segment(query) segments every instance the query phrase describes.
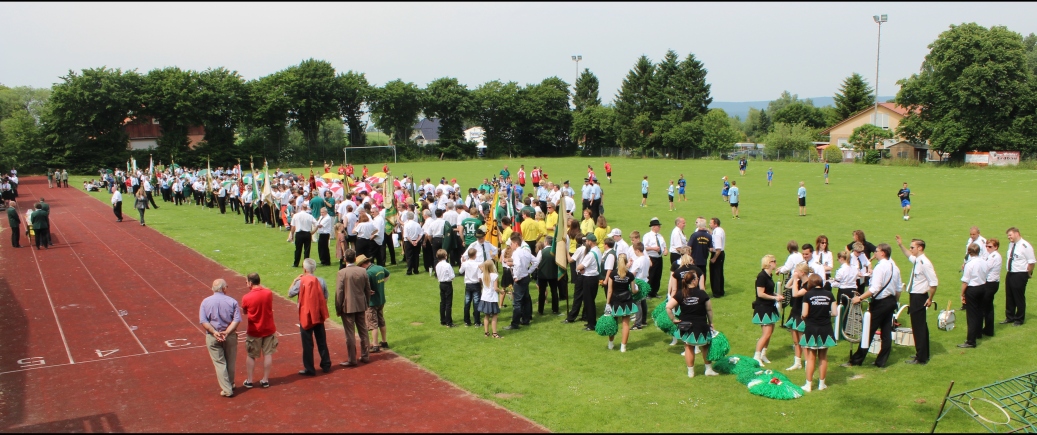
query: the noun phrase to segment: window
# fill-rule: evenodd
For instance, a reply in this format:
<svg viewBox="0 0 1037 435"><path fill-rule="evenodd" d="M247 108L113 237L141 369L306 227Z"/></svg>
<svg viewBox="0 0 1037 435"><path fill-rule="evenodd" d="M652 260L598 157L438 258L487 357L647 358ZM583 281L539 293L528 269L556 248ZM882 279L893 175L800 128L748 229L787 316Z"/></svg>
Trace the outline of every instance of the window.
<svg viewBox="0 0 1037 435"><path fill-rule="evenodd" d="M886 129L890 129L889 120L889 114L879 113L877 115L877 120L876 118L876 114L872 112L871 119L871 124Z"/></svg>
<svg viewBox="0 0 1037 435"><path fill-rule="evenodd" d="M848 141L848 138L838 138L837 143L838 147L843 149L847 148L851 148Z"/></svg>
<svg viewBox="0 0 1037 435"><path fill-rule="evenodd" d="M909 154L908 151L898 151L897 153L897 157L901 159L907 159Z"/></svg>

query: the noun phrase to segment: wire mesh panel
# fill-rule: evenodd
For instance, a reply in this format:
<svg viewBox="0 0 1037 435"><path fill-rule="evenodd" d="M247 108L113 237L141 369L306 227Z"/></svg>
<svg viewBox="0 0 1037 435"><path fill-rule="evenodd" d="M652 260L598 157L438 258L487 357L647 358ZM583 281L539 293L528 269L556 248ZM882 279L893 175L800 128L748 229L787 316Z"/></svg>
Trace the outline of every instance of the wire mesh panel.
<svg viewBox="0 0 1037 435"><path fill-rule="evenodd" d="M990 432L995 433L1037 433L1037 371L947 397L947 400ZM939 416L938 420L944 416L953 408L949 409Z"/></svg>

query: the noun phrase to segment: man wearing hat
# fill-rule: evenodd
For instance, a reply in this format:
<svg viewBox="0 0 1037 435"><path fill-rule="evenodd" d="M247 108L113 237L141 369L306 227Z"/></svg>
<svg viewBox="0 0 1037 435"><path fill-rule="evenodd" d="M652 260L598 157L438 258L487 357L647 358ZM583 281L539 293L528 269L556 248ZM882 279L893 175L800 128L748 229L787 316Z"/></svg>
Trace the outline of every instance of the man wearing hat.
<svg viewBox="0 0 1037 435"><path fill-rule="evenodd" d="M597 238L592 232L585 234L585 253L576 267L576 271L581 277L578 282L582 287L583 311L584 320L587 322L583 331L594 331L597 319L595 300L598 292L599 280L601 269L601 253L597 246Z"/></svg>
<svg viewBox="0 0 1037 435"><path fill-rule="evenodd" d="M584 184L581 189L582 206L581 210L585 210L590 209L593 202L593 188L589 178L584 178ZM597 219L593 217L593 210L592 213L592 219Z"/></svg>
<svg viewBox="0 0 1037 435"><path fill-rule="evenodd" d="M666 251L666 244L659 232L661 224L657 217L653 217L649 223L651 231L643 236L643 243L645 247L645 252L651 262L648 280L651 290L648 295L649 298L654 298L658 295L663 263L662 253Z"/></svg>
<svg viewBox="0 0 1037 435"><path fill-rule="evenodd" d="M384 284L390 277L390 272L385 268L381 266L372 264L371 260L361 255L358 259L357 266L361 267L365 269L373 292L369 300L367 309L365 314L368 333L374 335L370 342L380 344L371 346L370 352L380 352L381 348L388 348L386 333L386 324L383 313L383 309L386 302ZM379 332L381 336L380 342L378 339Z"/></svg>
<svg viewBox="0 0 1037 435"><path fill-rule="evenodd" d="M632 248L624 241L622 231L618 228L613 228L609 235L615 243L615 249L616 255L626 255L629 263L633 261L634 256Z"/></svg>
<svg viewBox="0 0 1037 435"><path fill-rule="evenodd" d="M487 260L496 260L497 256L498 250L493 244L485 240L486 230L486 226L480 226L475 230L476 241L472 242L464 251L461 260L465 261L473 259L481 263ZM474 249L475 255L470 257L469 253Z"/></svg>

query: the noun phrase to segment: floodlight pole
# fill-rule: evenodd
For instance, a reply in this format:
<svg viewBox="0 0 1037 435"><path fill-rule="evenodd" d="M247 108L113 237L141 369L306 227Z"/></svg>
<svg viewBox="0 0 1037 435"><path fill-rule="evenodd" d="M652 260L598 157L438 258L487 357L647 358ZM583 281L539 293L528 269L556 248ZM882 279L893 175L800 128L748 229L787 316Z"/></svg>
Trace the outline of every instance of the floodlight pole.
<svg viewBox="0 0 1037 435"><path fill-rule="evenodd" d="M572 55L571 58L576 64L576 73L574 81L574 99L575 97L576 81L578 81L579 75L579 63L582 59L582 55Z"/></svg>
<svg viewBox="0 0 1037 435"><path fill-rule="evenodd" d="M876 72L875 91L874 106L873 125L878 126L878 111L879 73L881 38L881 24L888 21L886 13L881 15L874 15L873 19L878 25L878 34L876 60Z"/></svg>

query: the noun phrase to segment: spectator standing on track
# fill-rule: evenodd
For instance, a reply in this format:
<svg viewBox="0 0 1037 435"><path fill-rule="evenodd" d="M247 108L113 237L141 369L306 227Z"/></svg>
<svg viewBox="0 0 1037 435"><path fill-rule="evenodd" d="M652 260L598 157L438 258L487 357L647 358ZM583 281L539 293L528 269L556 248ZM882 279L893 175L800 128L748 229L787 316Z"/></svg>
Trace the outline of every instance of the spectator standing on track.
<svg viewBox="0 0 1037 435"><path fill-rule="evenodd" d="M366 271L369 280L374 293L370 298L366 312L366 319L368 334L373 334L372 339L369 339L370 343L380 343L377 345L372 345L370 349L372 353L380 352L382 348L389 348L386 336L386 325L383 313L384 306L386 301L385 294L385 283L390 277L390 272L385 268L381 266L373 264L369 258L362 262L358 262L358 266L363 267ZM379 332L382 340L377 340Z"/></svg>
<svg viewBox="0 0 1037 435"><path fill-rule="evenodd" d="M332 364L327 345L324 322L329 316L327 305L328 291L325 279L313 275L316 268L316 261L307 257L303 262L303 273L296 278L289 290L288 297L292 298L298 296L300 335L302 342L302 355L304 370L299 371L299 375L316 376L313 358L314 341L321 359L320 365L324 373L330 372Z"/></svg>
<svg viewBox="0 0 1037 435"><path fill-rule="evenodd" d="M241 320L238 302L224 293L227 285L225 279L216 279L212 285L213 294L202 301L199 313L199 321L206 332L206 346L215 368L217 379L221 389L220 395L228 398L233 396L237 343L236 329ZM143 197L143 192L138 192L138 198Z"/></svg>
<svg viewBox="0 0 1037 435"><path fill-rule="evenodd" d="M111 203L113 207L113 212L117 219L117 222L122 222L123 218L122 211L122 195L120 191L116 189L112 193Z"/></svg>
<svg viewBox="0 0 1037 435"><path fill-rule="evenodd" d="M368 363L370 346L365 315L373 292L366 270L356 264L370 260L364 255L357 256L356 252L348 249L345 256L347 266L338 271L336 289L336 313L341 317L345 331L346 344L348 353L348 360L339 364L344 367L354 367L358 366L356 354L356 334L360 335L361 362Z"/></svg>
<svg viewBox="0 0 1037 435"><path fill-rule="evenodd" d="M144 217L147 204L147 200L143 189L137 189L135 196L135 207L139 213L140 221L140 226L145 226L145 221Z"/></svg>
<svg viewBox="0 0 1037 435"><path fill-rule="evenodd" d="M62 172L61 178L63 185L63 187L67 188L68 186L68 174L66 169L63 169Z"/></svg>
<svg viewBox="0 0 1037 435"><path fill-rule="evenodd" d="M21 217L18 213L17 208L17 204L15 200L10 200L7 206L7 216L12 233L11 238L13 248L20 248L20 235Z"/></svg>
<svg viewBox="0 0 1037 435"><path fill-rule="evenodd" d="M35 209L30 216L30 220L36 239L35 243L38 251L40 249L41 245L47 249L49 249L50 244L49 235L49 213L42 208L42 203L35 204Z"/></svg>
<svg viewBox="0 0 1037 435"><path fill-rule="evenodd" d="M47 174L48 188L53 188L54 174L55 176L54 171L50 168L47 169Z"/></svg>
<svg viewBox="0 0 1037 435"><path fill-rule="evenodd" d="M262 388L269 388L269 376L272 366L272 356L278 345L272 305L273 297L271 290L260 285L260 276L254 272L247 275L247 285L250 291L242 297L241 309L248 319L246 341L247 358L246 363L246 380L242 385L247 388L253 388L252 378L256 359L263 356L263 376L259 383Z"/></svg>

